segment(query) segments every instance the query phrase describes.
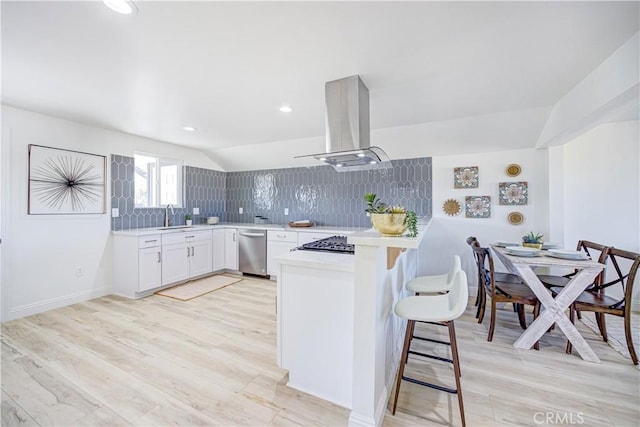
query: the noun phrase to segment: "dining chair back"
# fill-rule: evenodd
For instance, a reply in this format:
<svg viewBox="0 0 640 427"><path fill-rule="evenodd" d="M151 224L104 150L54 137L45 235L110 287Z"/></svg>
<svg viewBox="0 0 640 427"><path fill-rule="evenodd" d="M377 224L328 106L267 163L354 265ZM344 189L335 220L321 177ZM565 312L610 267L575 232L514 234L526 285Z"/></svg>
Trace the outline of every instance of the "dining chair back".
<svg viewBox="0 0 640 427"><path fill-rule="evenodd" d="M480 313L478 319L478 323L481 323L484 317L487 295L491 301L491 313L490 326L487 340L492 341L495 328L497 303L510 303L514 304L514 311L517 311L520 324L523 329L526 329L526 324L524 306L528 305L533 306L533 312L534 320L538 316L540 308L540 304L537 298L531 289L520 281L516 282L504 281L497 281L494 262L490 249L479 246L472 246L477 261L478 275L480 279L480 285L483 289L483 301L481 301ZM533 347L538 349L538 343Z"/></svg>
<svg viewBox="0 0 640 427"><path fill-rule="evenodd" d="M634 284L638 279L638 271L640 267L640 254L616 248L611 246L608 250L608 258L615 272L613 279L606 281L602 280L581 294L572 305L570 319L574 321L576 311L589 311L595 313L597 322L604 341L608 341L608 337L605 320L605 314L609 314L624 318L625 336L630 356L634 365L638 365L638 358L633 344L631 326L631 319L632 299ZM622 286L622 297L615 297L605 294L606 290L615 286ZM567 352L571 352L571 344L567 343Z"/></svg>

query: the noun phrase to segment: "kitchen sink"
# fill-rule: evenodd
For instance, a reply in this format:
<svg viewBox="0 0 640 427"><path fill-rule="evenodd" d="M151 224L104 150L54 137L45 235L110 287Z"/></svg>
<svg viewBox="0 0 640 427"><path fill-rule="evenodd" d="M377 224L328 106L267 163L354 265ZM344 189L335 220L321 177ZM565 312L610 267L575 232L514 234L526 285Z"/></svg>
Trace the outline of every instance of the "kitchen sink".
<svg viewBox="0 0 640 427"><path fill-rule="evenodd" d="M173 226L158 228L158 230L168 230L183 229L187 229L194 228L191 226L183 225L181 226Z"/></svg>

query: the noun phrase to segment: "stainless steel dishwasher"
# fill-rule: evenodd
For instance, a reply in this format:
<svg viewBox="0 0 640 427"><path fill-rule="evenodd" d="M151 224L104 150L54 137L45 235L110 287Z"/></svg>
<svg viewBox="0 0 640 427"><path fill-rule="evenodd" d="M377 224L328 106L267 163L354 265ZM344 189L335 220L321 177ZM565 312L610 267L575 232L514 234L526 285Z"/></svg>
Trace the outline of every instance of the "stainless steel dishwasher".
<svg viewBox="0 0 640 427"><path fill-rule="evenodd" d="M267 236L266 230L246 229L239 229L239 271L245 273L263 276L266 276L266 264Z"/></svg>

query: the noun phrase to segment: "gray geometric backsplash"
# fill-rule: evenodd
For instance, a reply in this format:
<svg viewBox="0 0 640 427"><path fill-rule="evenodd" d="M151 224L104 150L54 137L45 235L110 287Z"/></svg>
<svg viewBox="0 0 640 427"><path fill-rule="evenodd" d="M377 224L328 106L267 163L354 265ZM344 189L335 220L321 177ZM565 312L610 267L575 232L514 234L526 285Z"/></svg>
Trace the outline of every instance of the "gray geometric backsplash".
<svg viewBox="0 0 640 427"><path fill-rule="evenodd" d="M381 200L388 204L401 205L416 212L419 217L431 217L432 182L431 165L431 158L415 158L392 161L393 168L367 171L337 172L330 166L324 166L236 172L227 172L227 211L226 220L230 222L254 222L254 217L258 215L269 218L270 223L284 224L289 221L308 219L318 225L349 226L370 226L370 219L366 216L364 196L366 192L376 193ZM289 208L289 216L284 215L284 208ZM243 207L243 214L239 214L239 207Z"/></svg>
<svg viewBox="0 0 640 427"><path fill-rule="evenodd" d="M366 192L375 192L384 203L403 206L415 211L419 217L432 217L432 162L430 157L392 161L393 169L347 172L336 172L331 166L323 166L236 172L223 172L186 166L184 170L185 196L185 207L175 209L175 214L171 217L173 225L184 224L184 215L195 207L200 208L200 214L192 217L194 224L205 223L207 216L219 216L221 221L232 222L253 223L256 215L267 217L269 223L285 224L289 221L308 219L318 225L349 226L370 226L370 221L364 211L366 205L363 199ZM112 230L163 226L164 208L134 208L134 158L125 156L111 155L112 207L118 207L120 216L111 220ZM289 208L289 216L284 215L284 208ZM239 207L243 207L243 214L239 214Z"/></svg>

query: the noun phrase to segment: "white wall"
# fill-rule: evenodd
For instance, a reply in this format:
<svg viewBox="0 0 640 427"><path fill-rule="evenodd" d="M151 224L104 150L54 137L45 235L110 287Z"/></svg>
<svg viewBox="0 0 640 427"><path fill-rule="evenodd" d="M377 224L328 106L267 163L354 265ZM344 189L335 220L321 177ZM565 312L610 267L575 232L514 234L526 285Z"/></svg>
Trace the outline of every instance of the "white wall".
<svg viewBox="0 0 640 427"><path fill-rule="evenodd" d="M460 255L472 289L476 287L476 274L471 251L466 243L466 238L475 235L483 246L499 240L519 242L522 236L530 231L548 234L548 212L547 150L521 150L433 157L433 218L428 230L429 236L420 255L419 274L438 274L447 272L454 253ZM527 181L529 190L529 200L527 205L519 206L498 205L498 182ZM464 197L474 195L491 195L492 207L491 218L485 219L465 218L464 210ZM453 176L453 169L460 166L479 166L479 187L475 189L454 189ZM445 200L454 197L463 207L462 212L458 216L450 217L443 212L442 207ZM526 220L520 225L511 225L507 219L507 215L514 211L522 212ZM512 178L506 175L505 170L510 163L518 163L523 170L519 176Z"/></svg>
<svg viewBox="0 0 640 427"><path fill-rule="evenodd" d="M566 247L573 247L579 239L584 239L640 253L640 150L639 121L629 121L601 125L564 145L561 152L551 152L560 157L556 167L562 166L562 183L564 190L563 205L558 208L565 212L562 220L564 232L564 243ZM634 297L636 311L639 307L640 286L636 281ZM621 292L612 294L620 296Z"/></svg>
<svg viewBox="0 0 640 427"><path fill-rule="evenodd" d="M216 170L216 165L200 152L165 143L93 127L9 107L2 105L2 168L1 222L2 232L2 310L1 317L3 321L43 311L110 293L111 287L111 262L110 219L108 214L87 215L33 216L27 213L28 143L81 151L107 156L107 212L110 208L110 154L132 155L134 149L186 160L186 164ZM83 267L84 276L76 277L76 267Z"/></svg>

